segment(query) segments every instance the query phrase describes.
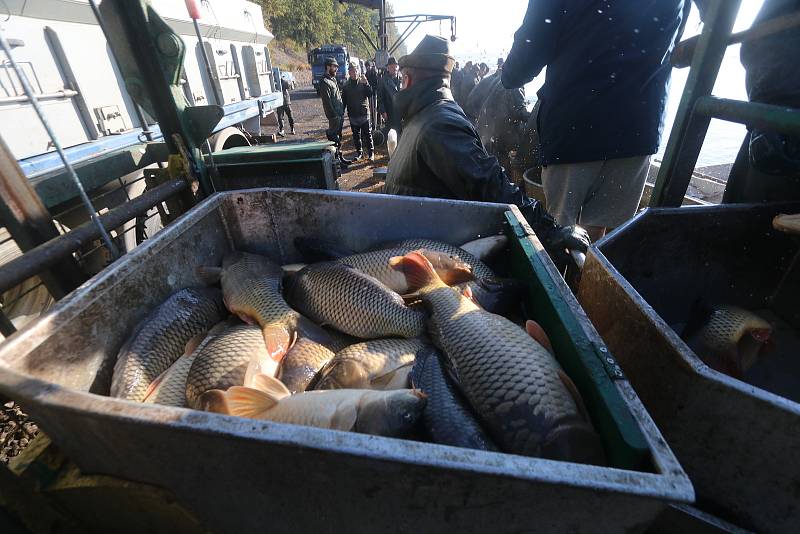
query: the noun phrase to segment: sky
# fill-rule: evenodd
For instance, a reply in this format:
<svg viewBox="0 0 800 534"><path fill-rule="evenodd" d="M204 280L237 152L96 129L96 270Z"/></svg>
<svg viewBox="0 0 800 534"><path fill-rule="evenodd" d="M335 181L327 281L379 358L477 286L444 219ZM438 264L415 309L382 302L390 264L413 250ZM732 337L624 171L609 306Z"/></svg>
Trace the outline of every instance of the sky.
<svg viewBox="0 0 800 534"><path fill-rule="evenodd" d="M505 57L513 42L513 35L522 21L528 4L527 0L496 0L490 3L483 0L391 0L396 15L421 14L454 15L457 19L457 41L451 44L453 54L462 64L468 60L486 61L490 65L495 65L497 57ZM735 156L745 132L744 126L713 120L697 166L731 162ZM745 100L744 71L739 61L739 45L728 47L713 94L721 97ZM674 118L689 69L675 69L670 89L667 114L661 153L666 145L668 132ZM406 40L408 51L412 50L427 33L449 37L450 27L446 21L441 23L433 22L423 24ZM738 32L749 27L761 6L764 0L743 0L734 30ZM697 10L693 8L684 33L684 39L699 34L702 28ZM530 96L544 83L544 73L526 87ZM495 9L487 9L487 6L499 6Z"/></svg>

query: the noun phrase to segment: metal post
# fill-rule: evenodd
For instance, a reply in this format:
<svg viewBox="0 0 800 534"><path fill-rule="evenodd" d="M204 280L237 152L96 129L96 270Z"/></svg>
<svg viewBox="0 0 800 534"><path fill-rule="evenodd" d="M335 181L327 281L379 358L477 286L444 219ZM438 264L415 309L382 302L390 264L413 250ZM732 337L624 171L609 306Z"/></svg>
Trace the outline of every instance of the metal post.
<svg viewBox="0 0 800 534"><path fill-rule="evenodd" d="M0 271L0 294L41 271L54 265L84 245L93 241L100 235L97 227L90 223L86 223L65 234L60 235L32 249L27 253L6 263ZM187 189L188 185L186 181L181 179L173 179L101 215L98 222L104 227L116 228L146 212L159 203Z"/></svg>
<svg viewBox="0 0 800 534"><path fill-rule="evenodd" d="M51 215L29 183L18 163L4 141L0 138L0 195L3 199L0 203L0 220L23 253L59 235L58 231L52 221ZM55 299L60 299L81 283L85 279L76 261L72 258L66 258L59 263L54 271L58 275L48 272L40 272L40 277L50 293Z"/></svg>
<svg viewBox="0 0 800 534"><path fill-rule="evenodd" d="M85 191L81 182L67 158L38 101L26 76L14 59L11 53L11 47L2 32L0 32L0 45L16 73L23 88L62 161L64 166L78 191L91 219L97 227L105 244L113 258L117 258L119 253L110 236L100 223L91 201Z"/></svg>
<svg viewBox="0 0 800 534"><path fill-rule="evenodd" d="M198 42L209 79L209 83L212 89L216 101L215 104L224 105L224 99L217 84L217 75L212 68L211 63L204 45L200 28L197 19L193 19L193 23Z"/></svg>
<svg viewBox="0 0 800 534"><path fill-rule="evenodd" d="M680 104L654 188L649 206L680 206L686 192L710 122L710 117L695 114L695 104L699 98L710 95L717 77L727 46L729 37L739 9L740 0L709 0L709 8Z"/></svg>

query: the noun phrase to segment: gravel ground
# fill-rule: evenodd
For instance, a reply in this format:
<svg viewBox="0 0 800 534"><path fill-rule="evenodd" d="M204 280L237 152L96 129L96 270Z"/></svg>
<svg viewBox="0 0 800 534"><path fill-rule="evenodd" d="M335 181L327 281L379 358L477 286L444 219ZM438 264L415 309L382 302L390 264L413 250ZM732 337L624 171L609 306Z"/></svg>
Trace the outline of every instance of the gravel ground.
<svg viewBox="0 0 800 534"><path fill-rule="evenodd" d="M301 140L325 140L325 131L327 127L327 120L323 113L321 101L312 87L302 87L292 92L291 96L292 102L291 106L294 118L297 136L287 135L285 139L278 138L279 142L291 142ZM385 145L376 148L375 161L371 162L367 160L356 162L347 169L342 171L342 175L339 179L339 186L341 190L366 192L376 192L382 188L383 182L373 179L373 169L386 166L388 162L388 156ZM353 142L349 122L345 119L343 151L346 158L352 159L354 152Z"/></svg>
<svg viewBox="0 0 800 534"><path fill-rule="evenodd" d="M12 401L8 401L0 407L0 462L4 464L8 463L9 459L18 455L38 433L38 429L34 422L28 421L28 416L24 413L20 407Z"/></svg>

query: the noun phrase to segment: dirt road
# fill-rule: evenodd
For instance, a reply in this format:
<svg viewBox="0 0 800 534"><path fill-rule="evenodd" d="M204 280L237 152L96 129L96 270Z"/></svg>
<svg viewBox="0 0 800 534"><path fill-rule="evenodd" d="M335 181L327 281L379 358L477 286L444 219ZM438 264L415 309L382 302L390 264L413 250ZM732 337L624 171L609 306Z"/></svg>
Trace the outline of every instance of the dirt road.
<svg viewBox="0 0 800 534"><path fill-rule="evenodd" d="M291 142L301 140L325 140L325 132L328 123L323 112L321 101L312 87L304 87L297 89L291 93L291 106L295 122L296 136L287 135L284 139L278 138L280 142ZM342 171L342 176L338 179L340 190L367 192L377 192L382 188L383 182L373 179L373 169L386 166L388 162L388 156L385 146L376 147L375 161L371 162L367 160L356 162L347 169ZM343 151L346 158L350 159L354 158L354 150L352 134L347 117L345 121ZM288 123L286 127L288 133Z"/></svg>

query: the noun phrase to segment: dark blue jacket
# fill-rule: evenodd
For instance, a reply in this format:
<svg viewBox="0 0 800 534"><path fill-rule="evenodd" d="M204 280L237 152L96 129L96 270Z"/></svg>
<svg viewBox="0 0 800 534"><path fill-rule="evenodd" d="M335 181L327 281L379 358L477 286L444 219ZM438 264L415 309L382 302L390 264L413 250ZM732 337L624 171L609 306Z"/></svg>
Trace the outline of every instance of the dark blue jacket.
<svg viewBox="0 0 800 534"><path fill-rule="evenodd" d="M689 0L530 0L522 26L515 34L514 43L502 70L502 84L508 88L519 88L535 77L546 66L546 82L538 93L541 104L538 122L543 164L573 163L654 154L658 149L671 69L668 56L681 33L691 5Z"/></svg>

